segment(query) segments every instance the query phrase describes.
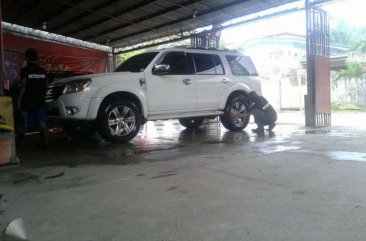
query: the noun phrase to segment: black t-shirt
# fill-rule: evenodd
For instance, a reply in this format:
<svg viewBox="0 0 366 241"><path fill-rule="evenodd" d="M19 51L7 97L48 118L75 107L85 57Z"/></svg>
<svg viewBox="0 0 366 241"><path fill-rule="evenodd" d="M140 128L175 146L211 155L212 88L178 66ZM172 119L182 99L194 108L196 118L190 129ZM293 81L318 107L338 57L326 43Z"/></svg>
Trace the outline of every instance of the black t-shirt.
<svg viewBox="0 0 366 241"><path fill-rule="evenodd" d="M268 103L268 102L264 97L260 96L259 96L253 100L254 104L252 108L253 109L258 109L263 110L263 107L267 105Z"/></svg>
<svg viewBox="0 0 366 241"><path fill-rule="evenodd" d="M28 111L32 111L41 110L45 109L45 91L47 84L47 78L46 73L43 68L41 68L38 64L34 63L30 63L22 69L20 75L21 79L25 79L26 83L25 90L23 97L21 101L21 106L22 110Z"/></svg>

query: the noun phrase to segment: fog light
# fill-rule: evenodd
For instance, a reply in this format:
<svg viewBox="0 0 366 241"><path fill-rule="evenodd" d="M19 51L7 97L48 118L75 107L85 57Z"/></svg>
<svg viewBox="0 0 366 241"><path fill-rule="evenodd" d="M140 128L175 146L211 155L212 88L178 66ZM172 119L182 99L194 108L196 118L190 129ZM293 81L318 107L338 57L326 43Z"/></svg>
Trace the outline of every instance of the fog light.
<svg viewBox="0 0 366 241"><path fill-rule="evenodd" d="M66 109L68 115L73 115L79 112L80 110L80 108L75 106L67 106Z"/></svg>

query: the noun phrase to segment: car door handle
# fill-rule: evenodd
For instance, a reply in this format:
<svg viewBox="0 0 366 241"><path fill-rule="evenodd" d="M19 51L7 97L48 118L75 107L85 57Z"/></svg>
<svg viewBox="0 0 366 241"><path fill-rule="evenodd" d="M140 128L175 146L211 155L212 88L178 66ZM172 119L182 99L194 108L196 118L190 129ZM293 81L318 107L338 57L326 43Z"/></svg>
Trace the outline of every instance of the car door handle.
<svg viewBox="0 0 366 241"><path fill-rule="evenodd" d="M192 80L190 79L183 79L182 82L186 85L188 85L192 83Z"/></svg>
<svg viewBox="0 0 366 241"><path fill-rule="evenodd" d="M220 81L223 83L229 83L231 81L229 79L225 78Z"/></svg>

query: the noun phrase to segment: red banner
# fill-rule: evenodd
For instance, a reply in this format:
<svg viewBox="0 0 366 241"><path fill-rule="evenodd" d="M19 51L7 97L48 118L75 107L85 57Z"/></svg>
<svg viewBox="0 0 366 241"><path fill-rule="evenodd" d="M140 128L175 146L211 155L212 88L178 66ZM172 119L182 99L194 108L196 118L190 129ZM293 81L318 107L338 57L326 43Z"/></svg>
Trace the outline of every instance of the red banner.
<svg viewBox="0 0 366 241"><path fill-rule="evenodd" d="M103 51L86 49L77 47L34 39L27 38L4 33L3 35L4 45L4 64L5 74L4 79L9 80L11 84L19 79L19 74L21 69L25 64L25 59L24 54L27 48L31 48L36 49L39 54L39 63L47 72L52 73L74 72L77 73L101 73L105 72L108 59L108 53Z"/></svg>

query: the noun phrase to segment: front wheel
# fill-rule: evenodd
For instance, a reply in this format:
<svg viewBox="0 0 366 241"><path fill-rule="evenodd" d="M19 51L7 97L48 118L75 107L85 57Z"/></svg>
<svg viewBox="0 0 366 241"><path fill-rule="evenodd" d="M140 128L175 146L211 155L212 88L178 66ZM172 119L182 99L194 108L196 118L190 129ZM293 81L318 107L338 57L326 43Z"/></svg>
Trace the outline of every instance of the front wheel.
<svg viewBox="0 0 366 241"><path fill-rule="evenodd" d="M127 142L134 138L137 135L140 128L141 122L140 114L138 109L134 103L129 101L120 101L112 103L107 103L103 105L98 117L98 133L106 140L112 142Z"/></svg>
<svg viewBox="0 0 366 241"><path fill-rule="evenodd" d="M225 109L225 113L222 115L220 117L221 122L225 128L231 131L239 131L243 129L248 125L250 117L250 114L248 110L248 107L246 99L243 95L239 95L234 97L230 99Z"/></svg>
<svg viewBox="0 0 366 241"><path fill-rule="evenodd" d="M199 128L202 124L204 120L204 118L197 117L195 118L180 118L179 120L180 124L188 129L195 129Z"/></svg>

